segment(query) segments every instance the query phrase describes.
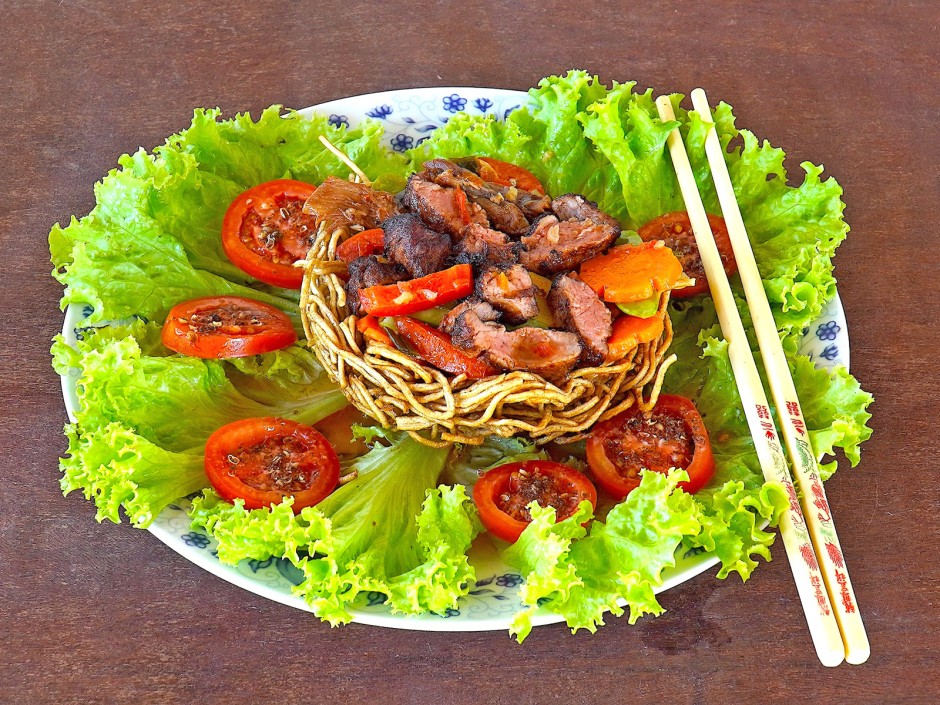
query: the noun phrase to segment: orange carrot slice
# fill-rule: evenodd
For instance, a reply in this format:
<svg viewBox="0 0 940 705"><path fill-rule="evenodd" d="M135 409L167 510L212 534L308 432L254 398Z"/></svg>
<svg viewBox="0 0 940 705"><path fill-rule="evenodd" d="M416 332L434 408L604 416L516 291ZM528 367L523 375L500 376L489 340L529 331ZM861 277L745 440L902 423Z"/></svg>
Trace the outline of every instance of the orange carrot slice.
<svg viewBox="0 0 940 705"><path fill-rule="evenodd" d="M613 361L621 359L641 344L650 342L657 339L662 333L664 329L664 323L661 317L657 315L647 318L624 315L618 317L614 320L612 334L608 341L608 360Z"/></svg>
<svg viewBox="0 0 940 705"><path fill-rule="evenodd" d="M628 303L642 300L687 283L681 264L671 250L663 245L662 241L653 241L635 245L624 245L613 248L608 253L594 257L582 263L579 273L582 280L590 286L603 300L616 303Z"/></svg>

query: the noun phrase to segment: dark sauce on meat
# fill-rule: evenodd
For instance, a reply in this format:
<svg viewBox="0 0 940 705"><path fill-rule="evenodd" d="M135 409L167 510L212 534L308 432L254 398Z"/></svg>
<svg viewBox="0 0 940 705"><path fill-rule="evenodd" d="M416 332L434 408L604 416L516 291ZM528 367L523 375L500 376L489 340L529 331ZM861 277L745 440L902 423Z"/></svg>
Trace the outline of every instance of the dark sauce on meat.
<svg viewBox="0 0 940 705"><path fill-rule="evenodd" d="M566 482L536 469L531 471L519 470L510 475L507 491L503 493L497 498L496 503L499 509L518 521L530 522L532 518L528 506L533 500L543 507L553 506L558 521L572 515L582 501L589 498L585 492L573 488Z"/></svg>

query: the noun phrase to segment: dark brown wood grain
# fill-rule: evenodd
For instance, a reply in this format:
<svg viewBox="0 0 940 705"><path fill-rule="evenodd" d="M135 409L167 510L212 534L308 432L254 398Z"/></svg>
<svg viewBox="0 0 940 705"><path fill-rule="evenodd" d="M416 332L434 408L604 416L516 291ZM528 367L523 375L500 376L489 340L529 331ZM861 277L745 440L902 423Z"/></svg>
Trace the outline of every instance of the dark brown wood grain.
<svg viewBox="0 0 940 705"><path fill-rule="evenodd" d="M780 702L927 703L940 701L936 462L936 410L940 316L935 214L939 200L938 5L932 2L688 3L435 2L427 5L324 0L317 3L66 2L3 2L0 38L0 212L0 454L5 468L0 503L0 702L108 703L275 702L463 703ZM570 635L562 625L537 628L522 647L502 633L442 634L388 630L355 625L334 629L303 613L235 588L178 557L146 532L94 522L91 504L56 488L65 414L48 353L50 337L60 328L59 287L50 277L46 236L51 226L93 206L93 186L124 152L155 145L186 125L198 105L255 113L272 102L299 107L362 92L426 85L476 85L526 89L543 75L585 67L607 81L632 79L662 91L689 91L697 85L734 105L741 124L787 150L792 169L804 158L823 163L844 187L852 233L836 258L840 290L851 328L853 372L876 397L872 437L857 469L843 468L827 487L873 647L867 665L826 670L816 660L784 556L757 570L747 585L704 575L662 595L667 614L632 625L614 618L595 635Z"/></svg>

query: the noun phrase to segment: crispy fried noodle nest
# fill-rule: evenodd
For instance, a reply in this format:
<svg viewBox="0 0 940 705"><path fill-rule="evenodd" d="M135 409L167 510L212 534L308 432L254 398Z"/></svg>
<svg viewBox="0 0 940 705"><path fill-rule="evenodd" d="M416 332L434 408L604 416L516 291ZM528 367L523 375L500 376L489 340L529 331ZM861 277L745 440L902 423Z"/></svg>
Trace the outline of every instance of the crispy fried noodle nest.
<svg viewBox="0 0 940 705"><path fill-rule="evenodd" d="M346 272L346 264L336 259L336 247L355 232L344 225L330 230L319 221L316 239L306 259L300 309L308 343L332 380L336 382L353 405L385 427L405 431L423 444L441 446L454 442L480 444L489 435L508 437L525 433L537 442L578 440L597 421L611 417L636 403L648 408L655 401L666 365L661 364L672 339L672 329L667 311L669 292L662 294L657 315L664 318L664 331L658 339L638 346L619 361L573 370L559 387L531 371L513 371L479 380L450 376L392 347L364 339L346 305L344 282L338 275ZM650 400L644 400L642 388L653 382Z"/></svg>

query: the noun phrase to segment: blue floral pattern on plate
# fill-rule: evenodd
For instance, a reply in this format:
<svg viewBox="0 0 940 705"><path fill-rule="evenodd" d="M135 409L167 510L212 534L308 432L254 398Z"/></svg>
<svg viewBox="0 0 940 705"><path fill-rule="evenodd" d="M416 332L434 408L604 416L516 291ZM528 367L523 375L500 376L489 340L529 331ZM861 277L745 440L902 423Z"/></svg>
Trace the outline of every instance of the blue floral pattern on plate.
<svg viewBox="0 0 940 705"><path fill-rule="evenodd" d="M358 123L357 117L367 117L381 121L385 130L384 143L396 152L403 152L421 143L436 129L444 125L457 113L488 114L498 119L504 119L524 103L526 95L518 92L495 89L465 88L434 89L394 91L378 95L370 100L368 95L332 102L318 108L316 112L328 114L331 125L353 127ZM339 104L350 106L340 108Z"/></svg>
<svg viewBox="0 0 940 705"><path fill-rule="evenodd" d="M503 119L527 100L524 93L498 89L468 88L435 88L406 90L346 98L300 112L325 114L332 125L339 127L354 127L365 117L380 120L385 128L384 144L400 152L419 144L461 110ZM356 622L381 626L440 631L475 631L508 628L512 616L522 608L518 593L523 577L503 564L491 539L485 535L476 540L469 557L479 577L456 607L440 615L403 616L391 614L383 593L361 593L353 611ZM303 572L285 559L246 560L233 567L218 562L216 541L203 533L192 530L187 513L190 502L184 498L163 511L150 528L151 533L182 556L210 572L255 594L296 608L310 609L292 590L304 580ZM815 322L804 331L800 350L822 368L850 363L847 328L841 303L836 295ZM657 593L679 584L716 564L716 558L696 550L676 553L677 565L664 573L664 582ZM63 331L67 341L74 343L86 329L82 322L92 313L92 307L73 305L67 309ZM67 412L72 422L77 404L75 372L61 378ZM535 625L561 621L557 615L541 610L534 616Z"/></svg>

